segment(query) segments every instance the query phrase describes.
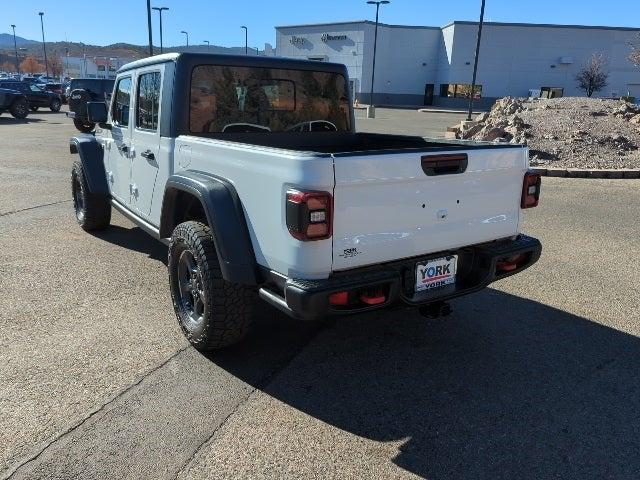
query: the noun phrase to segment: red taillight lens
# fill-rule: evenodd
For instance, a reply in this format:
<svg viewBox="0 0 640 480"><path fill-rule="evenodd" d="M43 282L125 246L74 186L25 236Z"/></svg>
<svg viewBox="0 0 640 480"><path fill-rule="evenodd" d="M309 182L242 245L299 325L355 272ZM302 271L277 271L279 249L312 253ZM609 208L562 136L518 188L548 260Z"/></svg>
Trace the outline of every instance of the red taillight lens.
<svg viewBox="0 0 640 480"><path fill-rule="evenodd" d="M288 190L286 196L286 219L287 227L292 236L297 239L303 241L308 241L325 239L331 237L332 231L332 197L330 193L326 192Z"/></svg>
<svg viewBox="0 0 640 480"><path fill-rule="evenodd" d="M537 173L527 172L524 177L521 201L521 208L523 209L536 207L538 205L541 187L541 175Z"/></svg>

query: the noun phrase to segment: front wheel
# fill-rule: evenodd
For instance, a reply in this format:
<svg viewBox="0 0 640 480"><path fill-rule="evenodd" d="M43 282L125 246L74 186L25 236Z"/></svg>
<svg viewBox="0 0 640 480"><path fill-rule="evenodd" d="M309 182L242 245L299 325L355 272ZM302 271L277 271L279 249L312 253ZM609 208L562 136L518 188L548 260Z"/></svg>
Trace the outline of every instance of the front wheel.
<svg viewBox="0 0 640 480"><path fill-rule="evenodd" d="M89 133L94 130L95 125L92 123L86 122L76 118L74 120L73 118L74 125L76 129L83 133Z"/></svg>
<svg viewBox="0 0 640 480"><path fill-rule="evenodd" d="M55 99L51 101L50 106L50 110L53 112L59 112L61 108L61 102L59 99Z"/></svg>
<svg viewBox="0 0 640 480"><path fill-rule="evenodd" d="M255 289L249 287L228 282L223 278L213 240L209 227L201 222L189 221L178 225L173 232L169 246L168 259L169 282L174 309L181 329L191 344L200 351L207 351L221 348L240 341L246 334L249 329L257 296Z"/></svg>
<svg viewBox="0 0 640 480"><path fill-rule="evenodd" d="M81 162L74 162L72 169L72 191L73 205L76 219L81 228L87 231L99 230L105 228L110 224L111 216L111 205L107 196L91 193L89 189Z"/></svg>

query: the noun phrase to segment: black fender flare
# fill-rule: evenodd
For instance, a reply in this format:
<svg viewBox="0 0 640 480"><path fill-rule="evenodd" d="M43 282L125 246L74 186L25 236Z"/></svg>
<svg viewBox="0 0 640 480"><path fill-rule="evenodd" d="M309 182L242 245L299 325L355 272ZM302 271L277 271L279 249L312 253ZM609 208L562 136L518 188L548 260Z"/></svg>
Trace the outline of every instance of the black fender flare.
<svg viewBox="0 0 640 480"><path fill-rule="evenodd" d="M258 269L241 201L234 186L226 179L204 172L186 170L173 175L167 181L164 192L159 230L160 238L169 238L174 228L176 201L179 192L185 192L194 196L200 201L208 221L224 279L230 282L246 285L258 285Z"/></svg>
<svg viewBox="0 0 640 480"><path fill-rule="evenodd" d="M93 135L88 134L71 137L70 142L70 152L73 154L79 154L90 192L94 194L103 195L109 195L109 191L103 157L104 155L103 147L96 139Z"/></svg>

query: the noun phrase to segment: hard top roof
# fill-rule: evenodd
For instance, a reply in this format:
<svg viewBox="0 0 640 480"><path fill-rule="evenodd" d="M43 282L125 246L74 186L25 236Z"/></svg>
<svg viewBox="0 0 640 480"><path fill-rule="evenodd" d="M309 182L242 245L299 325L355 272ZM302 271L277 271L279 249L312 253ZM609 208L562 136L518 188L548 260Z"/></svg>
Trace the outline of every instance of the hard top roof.
<svg viewBox="0 0 640 480"><path fill-rule="evenodd" d="M335 72L338 73L343 73L345 68L344 65L330 62L322 62L311 60L301 60L288 58L268 56L242 55L211 54L203 53L192 53L169 53L147 57L124 65L117 71L120 73L134 69L162 63L171 62L193 66L199 64L226 65L276 68L285 69L294 69Z"/></svg>

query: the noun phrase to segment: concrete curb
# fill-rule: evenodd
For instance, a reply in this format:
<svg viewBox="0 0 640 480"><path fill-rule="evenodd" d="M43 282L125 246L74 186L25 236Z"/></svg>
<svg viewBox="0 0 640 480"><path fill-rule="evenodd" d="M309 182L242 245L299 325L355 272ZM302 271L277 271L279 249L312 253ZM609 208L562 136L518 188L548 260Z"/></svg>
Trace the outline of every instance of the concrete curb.
<svg viewBox="0 0 640 480"><path fill-rule="evenodd" d="M553 168L531 167L531 170L544 176L555 177L580 178L621 179L636 179L640 178L640 169L583 169L569 168L565 169L559 168Z"/></svg>

